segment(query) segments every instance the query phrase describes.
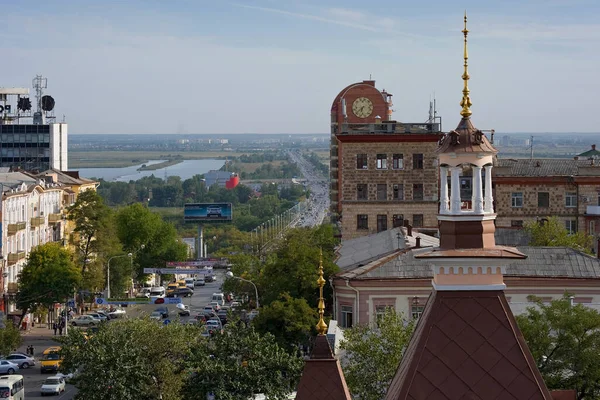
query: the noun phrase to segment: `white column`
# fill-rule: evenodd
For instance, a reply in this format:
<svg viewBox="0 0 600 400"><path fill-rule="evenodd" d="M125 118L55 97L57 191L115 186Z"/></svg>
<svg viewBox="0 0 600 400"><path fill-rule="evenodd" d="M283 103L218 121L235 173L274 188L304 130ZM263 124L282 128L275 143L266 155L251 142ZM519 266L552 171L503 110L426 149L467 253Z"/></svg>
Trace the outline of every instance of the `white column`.
<svg viewBox="0 0 600 400"><path fill-rule="evenodd" d="M463 168L459 167L451 167L451 194L450 198L451 208L451 214L461 214L461 207L460 184L460 174Z"/></svg>
<svg viewBox="0 0 600 400"><path fill-rule="evenodd" d="M478 166L472 166L473 176L472 204L473 211L477 214L483 214L484 210L483 203L483 195L481 174L482 172L482 168Z"/></svg>
<svg viewBox="0 0 600 400"><path fill-rule="evenodd" d="M449 210L448 185L447 174L448 168L443 165L440 169L440 214L447 214Z"/></svg>
<svg viewBox="0 0 600 400"><path fill-rule="evenodd" d="M485 168L485 197L484 206L485 204L484 211L486 213L494 213L493 206L492 181L492 165L487 165L483 168Z"/></svg>

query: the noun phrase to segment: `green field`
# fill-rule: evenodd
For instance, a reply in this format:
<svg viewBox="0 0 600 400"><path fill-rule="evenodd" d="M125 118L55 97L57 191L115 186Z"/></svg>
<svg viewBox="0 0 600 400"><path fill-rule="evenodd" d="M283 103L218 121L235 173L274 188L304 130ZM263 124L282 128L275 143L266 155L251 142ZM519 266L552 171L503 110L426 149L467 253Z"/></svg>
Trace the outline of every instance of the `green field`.
<svg viewBox="0 0 600 400"><path fill-rule="evenodd" d="M69 168L81 168L124 167L143 164L151 160L165 160L179 157L184 160L197 159L224 159L239 156L246 153L220 151L202 152L171 152L149 151L99 151L94 152L82 151L69 151Z"/></svg>

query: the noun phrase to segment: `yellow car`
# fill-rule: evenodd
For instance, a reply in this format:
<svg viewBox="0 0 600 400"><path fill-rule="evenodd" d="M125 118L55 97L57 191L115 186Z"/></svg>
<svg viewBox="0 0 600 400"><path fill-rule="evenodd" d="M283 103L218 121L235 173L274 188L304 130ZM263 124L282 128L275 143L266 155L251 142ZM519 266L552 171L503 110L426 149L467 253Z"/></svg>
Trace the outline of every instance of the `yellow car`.
<svg viewBox="0 0 600 400"><path fill-rule="evenodd" d="M41 360L41 373L48 371L53 372L57 372L62 360L60 353L61 347L57 346L53 346L44 350Z"/></svg>
<svg viewBox="0 0 600 400"><path fill-rule="evenodd" d="M171 283L169 284L168 284L166 292L167 295L173 292L179 288L180 286L179 287L178 283Z"/></svg>
<svg viewBox="0 0 600 400"><path fill-rule="evenodd" d="M185 280L180 280L176 282L179 288L180 286L180 288L183 287L183 288L187 287L186 284Z"/></svg>

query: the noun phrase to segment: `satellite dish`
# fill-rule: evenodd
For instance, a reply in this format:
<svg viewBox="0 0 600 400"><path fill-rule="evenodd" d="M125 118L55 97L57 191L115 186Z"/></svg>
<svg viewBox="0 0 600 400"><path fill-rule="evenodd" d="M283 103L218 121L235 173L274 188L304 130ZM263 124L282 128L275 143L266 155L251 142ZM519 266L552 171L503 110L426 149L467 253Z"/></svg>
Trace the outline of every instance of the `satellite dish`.
<svg viewBox="0 0 600 400"><path fill-rule="evenodd" d="M31 110L32 106L30 99L27 97L22 97L24 98L19 98L18 103L17 105L19 110L23 111L27 111Z"/></svg>
<svg viewBox="0 0 600 400"><path fill-rule="evenodd" d="M44 95L41 100L42 110L45 111L52 111L55 105L55 101L52 96L46 95Z"/></svg>

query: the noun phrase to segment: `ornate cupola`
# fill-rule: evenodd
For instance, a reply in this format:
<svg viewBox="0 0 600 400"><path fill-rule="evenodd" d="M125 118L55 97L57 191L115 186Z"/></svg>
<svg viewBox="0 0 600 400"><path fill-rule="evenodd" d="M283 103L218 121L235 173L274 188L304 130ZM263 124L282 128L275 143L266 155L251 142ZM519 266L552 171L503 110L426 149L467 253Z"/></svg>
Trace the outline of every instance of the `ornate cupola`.
<svg viewBox="0 0 600 400"><path fill-rule="evenodd" d="M462 77L464 83L462 100L460 104L462 109L460 113L462 118L456 129L449 132L440 140L438 148L440 171L440 210L438 218L440 233L440 248L487 248L495 246L494 234L495 230L494 223L495 215L493 207L492 184L492 178L491 174L493 158L497 151L489 141L481 130L475 128L471 120L472 112L470 108L472 104L469 94L468 81L470 79L468 71L467 28L467 19L465 14L463 34L464 38L464 70ZM464 199L461 194L463 182L470 182L464 174L471 171L472 183L472 195L470 199ZM448 188L448 170L451 174L450 185L450 196Z"/></svg>

